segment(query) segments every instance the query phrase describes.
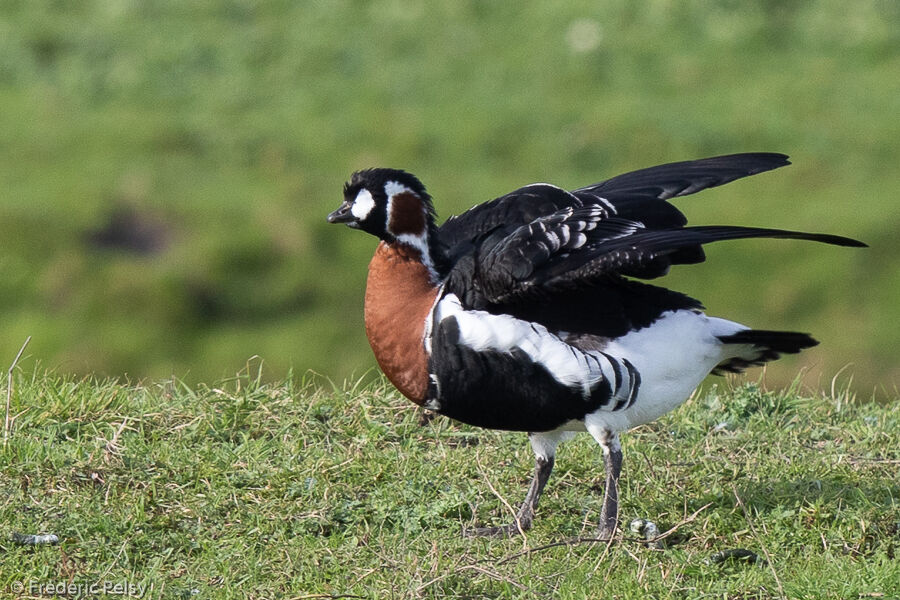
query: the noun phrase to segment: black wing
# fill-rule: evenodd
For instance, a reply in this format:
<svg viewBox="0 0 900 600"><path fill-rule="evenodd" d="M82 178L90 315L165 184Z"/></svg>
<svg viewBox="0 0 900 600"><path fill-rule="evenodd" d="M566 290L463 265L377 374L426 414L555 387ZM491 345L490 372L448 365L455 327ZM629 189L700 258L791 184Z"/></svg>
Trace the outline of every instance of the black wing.
<svg viewBox="0 0 900 600"><path fill-rule="evenodd" d="M648 264L656 264L687 249L718 241L752 238L768 238L797 239L851 247L865 247L864 243L853 239L834 235L774 229L731 226L700 226L668 230L638 230L627 236L603 240L579 253L559 254L545 261L533 274L528 283L532 286L552 287L570 282L585 282L614 273L625 274L645 269Z"/></svg>
<svg viewBox="0 0 900 600"><path fill-rule="evenodd" d="M587 203L593 198L602 198L623 210L628 208L629 198L664 200L678 196L685 196L713 187L791 164L786 155L769 152L748 152L741 154L731 154L665 164L630 172L571 192ZM620 213L620 217L631 218Z"/></svg>
<svg viewBox="0 0 900 600"><path fill-rule="evenodd" d="M566 207L580 207L584 202L566 190L549 184L533 184L521 188L495 199L473 207L457 216L451 216L439 228L439 236L452 260L470 251L481 237L499 228L509 231Z"/></svg>
<svg viewBox="0 0 900 600"><path fill-rule="evenodd" d="M499 228L510 232L539 218L550 215L564 208L579 208L585 206L596 206L606 214L639 222L650 228L682 227L688 221L677 208L664 201L672 197L686 195L789 164L787 155L772 153L744 153L661 165L631 172L570 192L549 184L533 184L472 208L457 216L451 216L439 229L439 234L452 262L471 251L481 238ZM682 255L684 262L699 262L703 260L702 250L697 247L692 252L684 251Z"/></svg>
<svg viewBox="0 0 900 600"><path fill-rule="evenodd" d="M568 208L520 227L510 234L486 239L475 258L472 282L489 304L509 303L526 296L585 285L614 276L657 276L685 252L715 241L760 237L802 239L844 246L863 246L858 241L838 236L772 229L726 226L709 226L666 229L648 229L643 223L605 215L604 211L593 206L574 209Z"/></svg>

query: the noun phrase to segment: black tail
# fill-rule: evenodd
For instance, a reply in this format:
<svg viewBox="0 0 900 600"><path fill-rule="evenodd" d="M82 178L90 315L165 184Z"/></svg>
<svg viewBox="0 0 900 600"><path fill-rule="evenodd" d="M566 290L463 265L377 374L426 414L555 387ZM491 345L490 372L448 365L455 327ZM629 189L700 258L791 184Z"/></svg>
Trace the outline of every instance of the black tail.
<svg viewBox="0 0 900 600"><path fill-rule="evenodd" d="M751 330L747 329L734 334L717 337L723 344L748 345L752 347L749 351L719 364L712 372L719 375L725 372L741 372L748 367L761 365L769 361L777 359L783 354L795 354L804 349L815 346L819 343L808 334L793 332L761 330Z"/></svg>

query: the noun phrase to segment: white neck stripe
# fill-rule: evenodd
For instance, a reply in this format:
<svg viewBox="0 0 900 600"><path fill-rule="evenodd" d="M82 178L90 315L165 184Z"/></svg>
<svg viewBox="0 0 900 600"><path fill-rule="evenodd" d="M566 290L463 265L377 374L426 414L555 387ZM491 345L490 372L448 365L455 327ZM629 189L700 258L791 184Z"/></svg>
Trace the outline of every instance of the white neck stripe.
<svg viewBox="0 0 900 600"><path fill-rule="evenodd" d="M396 243L404 244L419 251L421 256L421 261L428 270L434 283L439 282L439 277L429 251L427 233L421 235L407 234L401 234L395 237Z"/></svg>

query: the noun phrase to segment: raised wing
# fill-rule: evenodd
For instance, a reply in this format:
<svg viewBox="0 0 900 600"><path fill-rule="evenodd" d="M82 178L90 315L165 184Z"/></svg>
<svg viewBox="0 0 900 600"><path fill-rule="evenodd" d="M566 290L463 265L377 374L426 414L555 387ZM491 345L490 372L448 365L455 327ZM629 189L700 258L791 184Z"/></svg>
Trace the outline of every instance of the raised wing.
<svg viewBox="0 0 900 600"><path fill-rule="evenodd" d="M481 238L499 228L510 232L539 218L551 215L562 209L595 206L606 216L614 216L642 223L652 229L681 227L688 221L677 208L664 201L672 197L686 195L789 164L786 155L773 153L744 153L661 165L628 173L570 192L549 184L533 184L472 208L457 216L451 216L439 229L439 235L453 261L468 253ZM699 247L694 250L694 263L704 259Z"/></svg>
<svg viewBox="0 0 900 600"><path fill-rule="evenodd" d="M577 208L568 208L520 227L505 237L485 240L472 267L472 283L487 303L496 304L515 302L522 297L551 292L576 285L583 287L602 279L622 275L649 278L661 275L673 264L696 261L696 248L711 242L734 239L758 237L801 239L845 246L863 246L860 242L839 236L771 229L725 226L711 226L665 229L649 229L642 223L617 217L609 217L597 206Z"/></svg>
<svg viewBox="0 0 900 600"><path fill-rule="evenodd" d="M606 241L611 241L632 235L644 226L639 223L608 216L598 206L577 208L567 208L520 227L508 236L489 238L480 248L477 265L478 287L491 303L505 302L511 297L525 292L542 278L540 272L549 265L589 253L591 248Z"/></svg>
<svg viewBox="0 0 900 600"><path fill-rule="evenodd" d="M787 155L770 152L748 152L665 164L630 172L576 190L572 193L586 202L610 202L620 211L628 209L629 199L651 198L657 200L665 200L679 196L685 196L713 187L790 164ZM630 218L626 215L619 216Z"/></svg>

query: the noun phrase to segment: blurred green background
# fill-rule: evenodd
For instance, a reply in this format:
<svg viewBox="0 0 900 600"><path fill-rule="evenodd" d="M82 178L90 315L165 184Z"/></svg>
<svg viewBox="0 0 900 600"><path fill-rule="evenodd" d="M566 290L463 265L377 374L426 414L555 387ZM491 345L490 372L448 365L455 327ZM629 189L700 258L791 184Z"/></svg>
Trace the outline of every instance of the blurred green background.
<svg viewBox="0 0 900 600"><path fill-rule="evenodd" d="M255 354L264 358L268 377L312 369L340 380L374 366L363 332L362 305L366 267L375 239L324 223L351 170L389 165L418 173L435 197L441 218L535 180L573 187L652 164L741 151L778 151L790 154L795 165L677 202L693 223L785 227L857 236L873 247L858 250L787 241L743 241L709 247L706 265L678 268L663 282L704 300L710 312L760 327L812 331L822 346L769 368L766 380L783 384L804 367L808 385L827 387L839 368L864 395L877 388L893 391L900 380L900 201L900 3L891 0L821 1L647 0L504 2L169 0L3 0L0 11L0 362L7 366L27 334L34 337L27 353L40 364L65 372L208 380L235 373Z"/></svg>

